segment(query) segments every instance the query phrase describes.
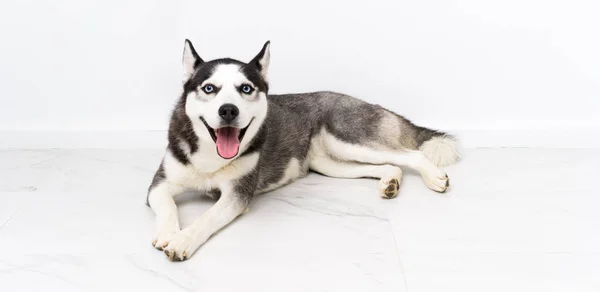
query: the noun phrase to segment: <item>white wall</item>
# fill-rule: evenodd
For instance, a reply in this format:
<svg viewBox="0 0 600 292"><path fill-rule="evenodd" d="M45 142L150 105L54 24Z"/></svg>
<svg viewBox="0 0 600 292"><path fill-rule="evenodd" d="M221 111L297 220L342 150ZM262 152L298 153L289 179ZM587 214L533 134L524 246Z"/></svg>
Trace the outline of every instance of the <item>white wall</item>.
<svg viewBox="0 0 600 292"><path fill-rule="evenodd" d="M168 1L148 0L120 1L71 1L67 0L43 1L2 1L0 5L0 36L2 40L0 51L0 130L25 130L150 129L165 128L167 115L179 86L181 41L177 34L177 17L182 7L168 5Z"/></svg>
<svg viewBox="0 0 600 292"><path fill-rule="evenodd" d="M385 1L279 1L273 0L235 1L168 1L60 1L3 1L0 8L0 33L2 37L0 78L0 130L122 129L127 130L165 129L168 114L179 92L180 56L184 37L191 38L203 59L227 56L247 61L256 54L265 40L272 40L271 84L273 93L295 92L328 89L353 94L371 102L383 104L421 124L448 130L474 130L571 131L575 128L600 131L600 53L600 2L596 0L566 1L518 0L498 1L459 0Z"/></svg>

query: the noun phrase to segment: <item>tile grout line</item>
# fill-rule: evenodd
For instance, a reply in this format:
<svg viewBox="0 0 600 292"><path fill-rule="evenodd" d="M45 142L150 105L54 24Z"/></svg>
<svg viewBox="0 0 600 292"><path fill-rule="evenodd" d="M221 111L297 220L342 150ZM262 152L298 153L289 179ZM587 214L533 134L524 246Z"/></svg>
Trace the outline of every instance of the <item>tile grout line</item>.
<svg viewBox="0 0 600 292"><path fill-rule="evenodd" d="M0 234L1 236L2 229L11 221L14 216L20 209L18 209L14 211L10 216L0 227Z"/></svg>
<svg viewBox="0 0 600 292"><path fill-rule="evenodd" d="M402 273L404 285L406 289L407 292L409 291L405 270L405 269L402 262L398 248L398 244L394 233L393 228L391 224L391 220L390 219L387 223L390 229L391 235L392 233L392 237L394 244L394 248L396 252L398 262L400 266Z"/></svg>

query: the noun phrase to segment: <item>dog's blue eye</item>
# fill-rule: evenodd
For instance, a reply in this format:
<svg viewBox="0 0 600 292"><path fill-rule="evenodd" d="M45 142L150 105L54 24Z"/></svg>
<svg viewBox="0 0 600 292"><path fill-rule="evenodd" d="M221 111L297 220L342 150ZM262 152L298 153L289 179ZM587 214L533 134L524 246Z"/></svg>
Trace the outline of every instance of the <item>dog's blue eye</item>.
<svg viewBox="0 0 600 292"><path fill-rule="evenodd" d="M241 88L244 93L248 94L252 92L253 88L249 85L242 85L242 87Z"/></svg>
<svg viewBox="0 0 600 292"><path fill-rule="evenodd" d="M207 85L206 85L202 88L205 93L212 93L214 90L214 86L213 86L209 84Z"/></svg>

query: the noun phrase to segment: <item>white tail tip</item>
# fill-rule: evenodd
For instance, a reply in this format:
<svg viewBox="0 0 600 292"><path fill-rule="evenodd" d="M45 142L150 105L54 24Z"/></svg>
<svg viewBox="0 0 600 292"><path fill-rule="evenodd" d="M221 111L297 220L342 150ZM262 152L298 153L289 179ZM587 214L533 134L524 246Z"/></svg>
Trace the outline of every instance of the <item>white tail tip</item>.
<svg viewBox="0 0 600 292"><path fill-rule="evenodd" d="M425 142L418 149L437 166L441 167L453 164L457 162L460 158L460 154L458 150L458 142L453 137L449 136L436 136Z"/></svg>

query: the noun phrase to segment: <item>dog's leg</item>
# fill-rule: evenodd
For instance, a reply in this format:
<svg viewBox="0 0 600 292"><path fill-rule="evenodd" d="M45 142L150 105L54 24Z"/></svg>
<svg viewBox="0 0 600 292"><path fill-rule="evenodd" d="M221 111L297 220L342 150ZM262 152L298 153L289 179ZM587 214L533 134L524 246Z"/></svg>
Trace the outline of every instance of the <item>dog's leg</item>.
<svg viewBox="0 0 600 292"><path fill-rule="evenodd" d="M164 249L165 254L172 260L177 261L182 261L187 259L213 234L231 222L243 212L249 203L248 199L234 191L233 187L229 186L221 186L221 196L216 203L191 225L178 232Z"/></svg>
<svg viewBox="0 0 600 292"><path fill-rule="evenodd" d="M167 246L173 236L180 231L179 222L176 205L174 201L174 197L184 191L182 188L163 181L150 189L148 196L148 203L156 215L156 233L152 244L158 249L161 250Z"/></svg>
<svg viewBox="0 0 600 292"><path fill-rule="evenodd" d="M388 165L390 164L382 165L363 164L352 162L338 161L326 156L318 156L312 158L310 162L310 168L315 171L327 176L342 178L358 178L367 177L380 179L378 189L382 197L388 199L394 198L397 195L400 183L402 179L402 171L398 166Z"/></svg>
<svg viewBox="0 0 600 292"><path fill-rule="evenodd" d="M395 151L375 149L367 146L347 143L339 140L332 135L328 134L324 136L324 144L329 154L341 160L350 161L355 161L372 164L390 164L400 166L407 166L419 171L426 185L431 189L438 192L445 192L449 186L449 180L446 173L433 164L421 151L415 150L401 150Z"/></svg>

